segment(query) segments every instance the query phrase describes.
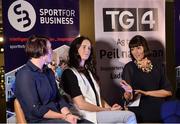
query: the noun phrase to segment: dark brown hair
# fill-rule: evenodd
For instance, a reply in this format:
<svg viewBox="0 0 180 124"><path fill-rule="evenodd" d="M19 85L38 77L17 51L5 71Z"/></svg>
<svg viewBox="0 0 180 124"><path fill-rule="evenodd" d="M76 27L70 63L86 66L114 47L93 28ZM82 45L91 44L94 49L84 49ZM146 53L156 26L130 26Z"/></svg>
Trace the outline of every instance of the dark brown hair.
<svg viewBox="0 0 180 124"><path fill-rule="evenodd" d="M138 46L142 46L144 49L144 58L147 57L151 56L150 55L150 51L148 46L147 41L144 37L140 35L137 35L135 36L131 39L129 43L130 53L132 59L134 62L135 58L133 56L131 52L131 48L138 47Z"/></svg>
<svg viewBox="0 0 180 124"><path fill-rule="evenodd" d="M28 57L31 58L38 58L47 54L48 53L47 42L48 41L50 40L48 38L43 36L38 36L34 35L32 36L31 36L27 42L25 47L25 51Z"/></svg>
<svg viewBox="0 0 180 124"><path fill-rule="evenodd" d="M69 53L69 67L73 67L77 69L79 72L83 72L84 70L85 69L90 70L93 75L95 78L96 79L98 80L99 79L96 73L95 65L95 61L93 55L93 49L91 40L89 38L82 36L75 38L72 42L70 46ZM79 49L81 45L84 40L88 40L90 42L91 46L91 52L89 57L85 62L85 66L84 66L85 68L80 67L80 64L79 66L81 59L81 58L78 52L78 48Z"/></svg>

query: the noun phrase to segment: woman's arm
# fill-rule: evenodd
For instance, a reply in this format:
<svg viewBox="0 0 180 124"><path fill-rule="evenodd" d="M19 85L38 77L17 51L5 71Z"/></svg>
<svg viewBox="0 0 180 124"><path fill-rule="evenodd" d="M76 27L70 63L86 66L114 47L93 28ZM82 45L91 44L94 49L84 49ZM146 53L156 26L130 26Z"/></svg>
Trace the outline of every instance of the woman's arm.
<svg viewBox="0 0 180 124"><path fill-rule="evenodd" d="M124 97L126 100L127 101L134 99L133 98L133 92L132 94L133 90L132 88L125 80L121 80L120 85L125 91L124 93Z"/></svg>
<svg viewBox="0 0 180 124"><path fill-rule="evenodd" d="M162 65L157 65L158 68L159 66L159 72L161 76L161 81L160 79L159 86L160 86L158 90L146 91L140 90L136 90L135 89L136 93L138 93L148 96L159 97L163 98L164 97L172 96L172 88L170 83L168 79L167 80L167 76L165 71L165 67L162 63Z"/></svg>
<svg viewBox="0 0 180 124"><path fill-rule="evenodd" d="M76 104L79 109L93 112L105 111L110 110L110 109L97 106L98 105L94 105L85 101L83 96L82 95L78 95L80 96L77 96L73 98L73 102Z"/></svg>
<svg viewBox="0 0 180 124"><path fill-rule="evenodd" d="M51 110L50 110L46 113L45 113L43 117L46 118L55 118L64 119L65 117L65 115Z"/></svg>
<svg viewBox="0 0 180 124"><path fill-rule="evenodd" d="M147 91L139 90L135 90L135 93L139 93L147 96L159 97L163 97L161 98L165 97L172 96L172 92L170 91L166 91L168 90L161 89L161 90Z"/></svg>
<svg viewBox="0 0 180 124"><path fill-rule="evenodd" d="M79 117L72 114L67 107L63 107L61 110L61 113L55 112L51 110L50 110L46 113L45 113L43 117L46 118L53 118L66 120L66 121L71 123L72 124L77 123L77 120L80 119Z"/></svg>
<svg viewBox="0 0 180 124"><path fill-rule="evenodd" d="M112 111L119 110L123 109L122 108L119 104L115 104L111 106L103 99L101 97L102 103L102 105L103 107L108 109Z"/></svg>

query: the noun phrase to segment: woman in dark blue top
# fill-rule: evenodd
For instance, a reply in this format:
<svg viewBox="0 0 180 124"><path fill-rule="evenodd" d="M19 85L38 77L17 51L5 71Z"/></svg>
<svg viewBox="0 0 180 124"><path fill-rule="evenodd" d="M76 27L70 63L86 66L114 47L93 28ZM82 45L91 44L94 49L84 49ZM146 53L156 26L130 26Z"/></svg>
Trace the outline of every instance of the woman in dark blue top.
<svg viewBox="0 0 180 124"><path fill-rule="evenodd" d="M20 103L25 114L25 119L26 117L27 122L33 122L48 123L46 122L53 123L66 123L68 122L73 124L76 123L79 118L79 117L72 114L71 113L68 108L69 106L61 97L58 92L57 86L55 80L55 78L52 71L44 65L50 62L51 62L52 54L52 50L50 41L46 38L44 37L40 37L34 36L29 39L29 40L26 45L25 50L29 58L29 61L17 72L16 77L16 85L15 94Z"/></svg>
<svg viewBox="0 0 180 124"><path fill-rule="evenodd" d="M171 88L171 86L169 82L165 73L165 69L164 65L159 63L160 62L154 62L149 58L150 52L145 38L139 35L137 35L131 39L129 45L131 58L133 60L126 64L123 70L122 77L123 80L121 84L125 91L124 95L127 101L132 100L134 96L133 95L132 90L134 90L136 95L137 94L141 94L141 98L139 107L134 107L128 108L134 112L135 112L138 122L144 122L148 123L153 122L157 122L155 123L161 122L160 114L161 104L164 102L165 98L172 95Z"/></svg>

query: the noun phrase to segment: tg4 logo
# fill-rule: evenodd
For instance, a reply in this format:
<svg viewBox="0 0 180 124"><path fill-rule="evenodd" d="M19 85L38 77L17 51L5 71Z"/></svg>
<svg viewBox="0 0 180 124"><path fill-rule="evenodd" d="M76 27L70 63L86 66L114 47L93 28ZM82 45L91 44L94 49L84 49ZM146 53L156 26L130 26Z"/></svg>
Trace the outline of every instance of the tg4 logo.
<svg viewBox="0 0 180 124"><path fill-rule="evenodd" d="M158 9L156 8L103 8L103 14L104 30L105 32L118 31L116 32L123 31L157 31L158 29Z"/></svg>

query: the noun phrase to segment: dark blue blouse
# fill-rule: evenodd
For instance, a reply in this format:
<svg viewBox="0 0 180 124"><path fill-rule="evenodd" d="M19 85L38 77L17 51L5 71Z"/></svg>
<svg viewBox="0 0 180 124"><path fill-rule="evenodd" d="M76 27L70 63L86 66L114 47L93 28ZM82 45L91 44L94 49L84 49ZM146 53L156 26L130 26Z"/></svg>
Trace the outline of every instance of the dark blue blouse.
<svg viewBox="0 0 180 124"><path fill-rule="evenodd" d="M37 122L43 119L44 114L48 112L48 110L52 110L58 112L60 112L61 107L69 107L69 106L60 95L58 91L58 90L54 75L51 69L44 67L42 71L30 61L28 61L25 66L24 66L19 70L18 71L16 75L15 88L15 94L20 103L25 114L26 120L29 122Z"/></svg>

